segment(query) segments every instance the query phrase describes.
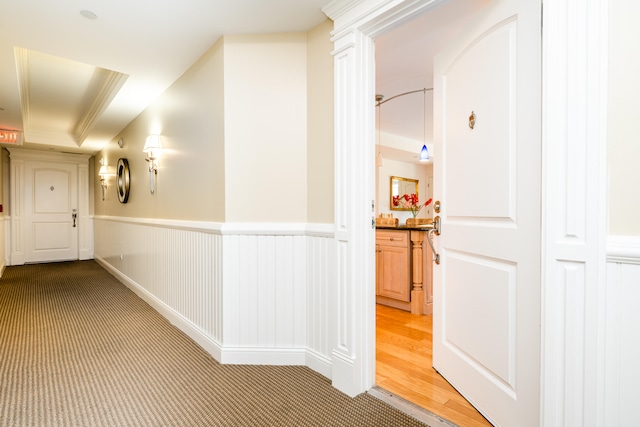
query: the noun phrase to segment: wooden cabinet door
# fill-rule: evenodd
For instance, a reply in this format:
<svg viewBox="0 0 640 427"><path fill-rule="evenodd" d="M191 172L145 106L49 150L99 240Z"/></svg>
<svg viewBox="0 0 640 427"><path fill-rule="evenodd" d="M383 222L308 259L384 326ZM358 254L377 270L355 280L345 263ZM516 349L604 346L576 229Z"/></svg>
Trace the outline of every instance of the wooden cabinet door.
<svg viewBox="0 0 640 427"><path fill-rule="evenodd" d="M410 302L410 255L408 233L404 232L384 231L378 231L377 236L377 295L402 301Z"/></svg>

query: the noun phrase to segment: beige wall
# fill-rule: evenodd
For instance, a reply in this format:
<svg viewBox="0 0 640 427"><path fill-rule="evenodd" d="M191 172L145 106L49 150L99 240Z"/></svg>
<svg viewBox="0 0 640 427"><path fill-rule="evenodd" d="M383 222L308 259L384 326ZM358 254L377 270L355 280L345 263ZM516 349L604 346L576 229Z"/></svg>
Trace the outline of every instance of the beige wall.
<svg viewBox="0 0 640 427"><path fill-rule="evenodd" d="M640 235L640 167L638 166L640 157L640 132L638 128L638 103L640 96L640 58L637 51L640 38L640 27L637 20L640 15L640 3L635 0L615 0L610 3L610 33L608 141L609 199L609 233L615 235Z"/></svg>
<svg viewBox="0 0 640 427"><path fill-rule="evenodd" d="M308 188L307 214L308 222L315 223L334 223L334 154L333 147L334 135L333 104L334 100L333 91L333 57L331 53L333 46L330 37L330 32L334 29L332 20L327 20L322 24L318 26L308 33L308 155L307 162Z"/></svg>
<svg viewBox="0 0 640 427"><path fill-rule="evenodd" d="M305 32L281 34L246 36L225 36L225 115L226 145L225 156L227 193L226 198L226 221L231 222L306 222L307 202L307 98L306 59L307 49Z"/></svg>
<svg viewBox="0 0 640 427"><path fill-rule="evenodd" d="M110 177L107 200L101 201L100 182L96 179L95 187L95 214L131 217L196 220L201 221L224 221L225 183L223 101L224 96L223 85L223 44L219 41L177 81L118 136L124 138L124 148L118 148L116 137L96 158L96 175L100 159L105 157L113 170L119 157L128 159L131 172L131 193L127 204L120 204L116 194L115 177ZM159 164L156 195L150 195L148 165L144 158L143 148L147 135L158 132L162 137L163 151Z"/></svg>
<svg viewBox="0 0 640 427"><path fill-rule="evenodd" d="M95 215L224 222L333 222L333 62L330 38L332 22L328 20L308 33L297 33L223 37L190 69L135 120L95 158ZM131 171L131 193L127 205L118 202L114 177L110 177L107 200L102 201L97 170L103 156L114 171L118 157L128 158ZM147 135L160 133L164 148L159 168L156 195L150 195L148 168L142 151ZM119 148L116 142L120 136L125 140L124 148Z"/></svg>

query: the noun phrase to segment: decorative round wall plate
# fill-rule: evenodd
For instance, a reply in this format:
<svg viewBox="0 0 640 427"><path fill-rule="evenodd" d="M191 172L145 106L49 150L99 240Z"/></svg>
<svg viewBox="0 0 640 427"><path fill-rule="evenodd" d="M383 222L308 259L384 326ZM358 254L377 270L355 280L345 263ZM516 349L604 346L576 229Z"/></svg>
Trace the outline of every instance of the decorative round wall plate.
<svg viewBox="0 0 640 427"><path fill-rule="evenodd" d="M127 203L129 195L130 189L130 173L128 161L124 158L119 158L117 164L117 186L118 198L121 203Z"/></svg>

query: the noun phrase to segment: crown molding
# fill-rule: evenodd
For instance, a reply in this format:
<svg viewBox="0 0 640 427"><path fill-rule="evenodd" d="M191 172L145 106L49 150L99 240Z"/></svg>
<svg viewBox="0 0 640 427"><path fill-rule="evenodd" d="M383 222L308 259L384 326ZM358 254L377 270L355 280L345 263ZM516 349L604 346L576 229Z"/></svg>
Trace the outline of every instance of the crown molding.
<svg viewBox="0 0 640 427"><path fill-rule="evenodd" d="M79 119L74 127L73 136L79 147L82 144L100 116L106 109L127 79L129 75L105 69L97 68L96 71L102 73L102 78L96 93L92 98L93 101L85 111L85 113Z"/></svg>

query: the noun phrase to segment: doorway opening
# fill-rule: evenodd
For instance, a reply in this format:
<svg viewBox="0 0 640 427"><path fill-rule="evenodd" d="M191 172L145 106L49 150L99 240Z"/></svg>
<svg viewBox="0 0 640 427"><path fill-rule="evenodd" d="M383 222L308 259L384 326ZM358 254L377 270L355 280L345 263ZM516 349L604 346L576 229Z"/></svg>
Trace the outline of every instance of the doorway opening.
<svg viewBox="0 0 640 427"><path fill-rule="evenodd" d="M423 315L411 314L402 304L382 297L383 302L376 305L376 386L458 425L473 426L489 426L489 422L432 367L432 318L430 305L426 300ZM433 58L444 44L455 36L477 12L487 4L489 0L451 0L400 27L376 38L376 93L387 99L397 94L419 89L433 87ZM423 108L423 96L406 97L400 102L387 103L378 114L376 149L382 159L376 165L376 216L390 213L389 176L399 176L419 180L420 201L432 196L433 163L438 161L438 153L433 152L433 100L431 91ZM420 162L419 153L423 143L431 149L431 161L426 164ZM393 211L401 225L411 213ZM431 286L431 281L423 280L424 286ZM430 254L426 262L431 262Z"/></svg>

